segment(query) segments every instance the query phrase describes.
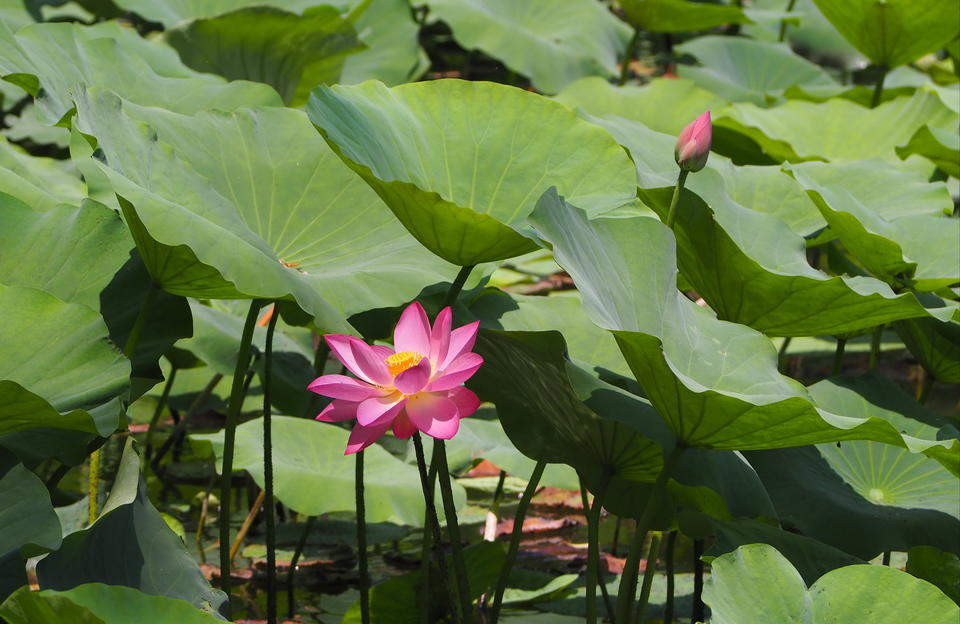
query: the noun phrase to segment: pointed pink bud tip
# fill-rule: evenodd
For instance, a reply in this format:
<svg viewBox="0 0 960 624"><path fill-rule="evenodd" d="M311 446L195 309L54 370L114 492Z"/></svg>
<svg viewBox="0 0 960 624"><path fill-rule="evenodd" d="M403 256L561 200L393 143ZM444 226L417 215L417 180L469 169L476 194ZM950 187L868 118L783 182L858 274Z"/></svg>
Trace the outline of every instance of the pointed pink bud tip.
<svg viewBox="0 0 960 624"><path fill-rule="evenodd" d="M675 159L680 168L685 171L696 172L704 167L708 158L712 141L712 125L710 111L706 111L695 120L684 128L678 137L675 149Z"/></svg>

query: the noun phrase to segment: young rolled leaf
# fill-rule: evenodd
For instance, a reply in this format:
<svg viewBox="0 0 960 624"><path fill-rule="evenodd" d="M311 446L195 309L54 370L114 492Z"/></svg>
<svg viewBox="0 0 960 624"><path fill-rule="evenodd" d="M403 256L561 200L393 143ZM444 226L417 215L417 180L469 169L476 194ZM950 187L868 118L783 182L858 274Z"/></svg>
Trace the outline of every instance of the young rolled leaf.
<svg viewBox="0 0 960 624"><path fill-rule="evenodd" d="M659 221L646 217L588 219L583 211L569 204L553 190L545 194L530 221L552 246L558 263L569 272L582 293L585 307L596 324L613 332L627 361L656 410L683 444L718 449L749 449L778 448L848 439L868 439L892 444L929 455L952 467L960 442L922 440L900 433L883 419L839 415L819 407L803 386L777 372L777 353L768 338L747 327L717 320L709 310L699 307L676 289L675 241L670 230Z"/></svg>
<svg viewBox="0 0 960 624"><path fill-rule="evenodd" d="M540 194L552 185L567 191L594 215L610 211L634 200L634 176L629 158L604 131L576 118L573 113L558 103L520 89L492 83L437 80L388 88L374 81L355 86L319 87L312 95L306 110L335 152L375 190L406 228L429 250L453 264L465 266L512 257L537 248L521 231Z"/></svg>

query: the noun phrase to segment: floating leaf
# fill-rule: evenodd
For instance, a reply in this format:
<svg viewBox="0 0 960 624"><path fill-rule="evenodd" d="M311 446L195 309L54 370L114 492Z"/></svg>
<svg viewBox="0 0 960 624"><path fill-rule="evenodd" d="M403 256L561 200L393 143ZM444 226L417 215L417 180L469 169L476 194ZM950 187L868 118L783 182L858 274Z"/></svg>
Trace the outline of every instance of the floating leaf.
<svg viewBox="0 0 960 624"><path fill-rule="evenodd" d="M610 77L616 74L618 62L630 37L630 30L604 6L592 0L569 0L561 7L551 0L529 0L519 3L512 0L425 0L431 15L447 23L460 46L467 50L477 49L503 62L507 67L529 78L534 87L545 93L556 93L569 83L586 76Z"/></svg>
<svg viewBox="0 0 960 624"><path fill-rule="evenodd" d="M574 196L594 215L613 210L631 201L635 196L633 169L625 153L604 131L578 119L562 105L526 91L494 83L437 80L388 88L374 81L351 87L318 87L307 106L310 117L339 155L375 189L404 225L424 246L448 261L463 266L512 257L535 249L533 242L518 233L540 194L553 184Z"/></svg>
<svg viewBox="0 0 960 624"><path fill-rule="evenodd" d="M676 47L676 53L693 55L698 61L699 65L678 65L677 72L681 77L690 79L699 86L734 102L747 101L763 107L790 87L797 85L832 85L836 83L825 70L793 52L788 45L753 40L745 38L714 35L696 38Z"/></svg>
<svg viewBox="0 0 960 624"><path fill-rule="evenodd" d="M888 69L909 63L930 52L935 52L957 36L960 26L960 15L953 0L813 0L820 11L846 39L874 63Z"/></svg>
<svg viewBox="0 0 960 624"><path fill-rule="evenodd" d="M354 458L342 454L349 436L348 429L307 419L277 416L273 418L274 482L276 499L299 513L309 516L338 511L353 511L355 507L354 479L355 473ZM423 495L416 467L402 462L391 455L378 444L365 449L365 475L366 517L368 522L391 522L413 526L422 526L424 519ZM263 485L263 420L257 419L242 424L237 428L234 466L236 470L247 470L258 484ZM217 456L218 468L222 453L223 432L211 434L193 434L192 439L210 442ZM454 497L459 507L466 501L463 488L453 483Z"/></svg>
<svg viewBox="0 0 960 624"><path fill-rule="evenodd" d="M887 566L865 565L847 566L825 574L808 589L801 576L785 557L767 544L750 544L715 559L711 564L711 575L704 588L703 600L711 607L713 624L743 624L747 622L770 622L824 624L835 622L869 621L873 624L900 624L906 621L920 621L931 624L948 624L960 617L960 608L933 585Z"/></svg>

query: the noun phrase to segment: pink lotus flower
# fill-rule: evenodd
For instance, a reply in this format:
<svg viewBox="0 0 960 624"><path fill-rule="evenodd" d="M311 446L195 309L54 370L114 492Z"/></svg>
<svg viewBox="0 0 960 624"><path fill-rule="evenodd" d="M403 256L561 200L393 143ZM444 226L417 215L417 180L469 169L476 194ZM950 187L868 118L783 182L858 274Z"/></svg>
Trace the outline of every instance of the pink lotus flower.
<svg viewBox="0 0 960 624"><path fill-rule="evenodd" d="M327 422L357 419L344 454L352 454L372 444L391 428L397 437L407 439L418 430L434 438L450 439L458 432L459 420L474 413L481 403L473 392L462 386L482 365L483 357L471 351L476 339L479 322L474 322L451 331L452 313L448 306L438 314L432 327L422 306L415 302L404 310L394 331L394 348L369 344L349 335L329 334L325 338L333 353L356 378L337 374L321 376L308 385L308 390L335 399L315 419Z"/></svg>
<svg viewBox="0 0 960 624"><path fill-rule="evenodd" d="M678 138L675 148L675 160L682 170L696 172L704 167L708 158L712 142L712 125L710 111L706 111L683 129Z"/></svg>

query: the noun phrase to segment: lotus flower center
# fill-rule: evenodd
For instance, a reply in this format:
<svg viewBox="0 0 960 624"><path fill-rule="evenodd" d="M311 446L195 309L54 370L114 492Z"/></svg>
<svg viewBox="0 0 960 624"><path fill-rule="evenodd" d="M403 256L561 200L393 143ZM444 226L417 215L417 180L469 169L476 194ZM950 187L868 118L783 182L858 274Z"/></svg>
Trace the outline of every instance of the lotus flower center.
<svg viewBox="0 0 960 624"><path fill-rule="evenodd" d="M391 375L395 376L412 367L418 365L424 356L415 352L406 351L392 354L384 360Z"/></svg>

